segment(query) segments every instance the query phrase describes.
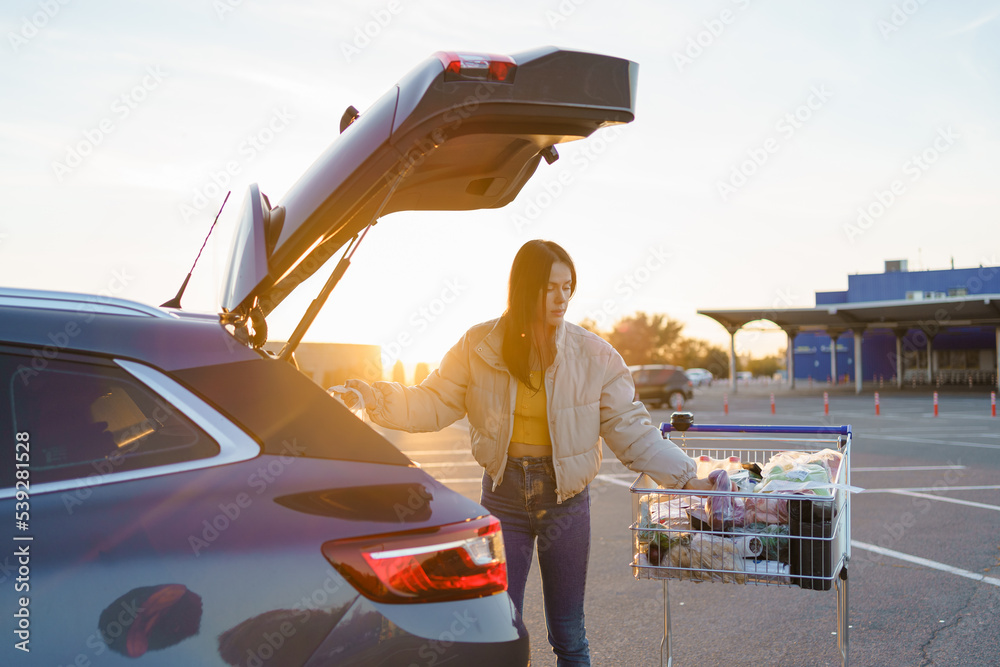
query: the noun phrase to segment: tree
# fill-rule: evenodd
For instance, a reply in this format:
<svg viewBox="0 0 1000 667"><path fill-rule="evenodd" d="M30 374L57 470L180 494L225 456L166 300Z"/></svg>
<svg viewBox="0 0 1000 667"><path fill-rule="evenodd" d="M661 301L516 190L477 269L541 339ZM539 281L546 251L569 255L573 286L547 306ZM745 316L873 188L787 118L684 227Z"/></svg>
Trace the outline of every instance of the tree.
<svg viewBox="0 0 1000 667"><path fill-rule="evenodd" d="M392 380L401 384L405 384L405 370L403 364L401 360L397 360L393 366L392 375Z"/></svg>
<svg viewBox="0 0 1000 667"><path fill-rule="evenodd" d="M715 378L729 378L729 358L726 350L701 339L680 338L670 356L670 363L687 368L703 368L711 372Z"/></svg>
<svg viewBox="0 0 1000 667"><path fill-rule="evenodd" d="M671 351L680 339L683 324L662 314L649 315L638 311L635 315L624 317L616 322L611 332L606 335L606 339L615 347L629 365L644 364L669 363Z"/></svg>
<svg viewBox="0 0 1000 667"><path fill-rule="evenodd" d="M684 325L662 314L648 315L642 312L617 320L611 332L601 332L593 319L586 319L580 322L580 326L603 337L615 347L629 365L664 363L690 368L705 368L718 378L729 378L729 356L726 350L699 339L686 338L680 335Z"/></svg>
<svg viewBox="0 0 1000 667"><path fill-rule="evenodd" d="M751 372L755 377L759 376L771 378L775 372L784 368L785 364L782 356L767 356L759 359L750 358L747 364L747 370Z"/></svg>

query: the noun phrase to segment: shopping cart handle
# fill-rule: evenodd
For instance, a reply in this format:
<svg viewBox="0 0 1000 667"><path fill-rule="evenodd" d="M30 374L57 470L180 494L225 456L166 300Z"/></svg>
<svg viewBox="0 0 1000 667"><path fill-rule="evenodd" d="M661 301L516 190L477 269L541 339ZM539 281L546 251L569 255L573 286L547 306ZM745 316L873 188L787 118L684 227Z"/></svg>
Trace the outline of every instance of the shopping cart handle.
<svg viewBox="0 0 1000 667"><path fill-rule="evenodd" d="M743 433L784 434L835 434L843 436L851 435L851 425L833 426L781 425L744 425L722 424L692 424L687 427L686 432ZM677 430L669 422L662 422L660 426L661 433L666 434Z"/></svg>

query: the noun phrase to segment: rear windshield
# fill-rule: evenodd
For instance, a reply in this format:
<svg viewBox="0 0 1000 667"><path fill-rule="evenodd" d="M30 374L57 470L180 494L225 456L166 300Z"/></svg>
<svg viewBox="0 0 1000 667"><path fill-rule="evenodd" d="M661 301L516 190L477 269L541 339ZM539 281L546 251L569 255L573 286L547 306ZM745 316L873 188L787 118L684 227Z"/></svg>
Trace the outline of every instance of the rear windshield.
<svg viewBox="0 0 1000 667"><path fill-rule="evenodd" d="M384 438L287 362L275 359L249 361L188 369L172 373L174 377L208 400L242 426L262 443L264 453L403 465L411 465L412 461Z"/></svg>
<svg viewBox="0 0 1000 667"><path fill-rule="evenodd" d="M633 379L636 384L641 384L645 385L652 384L665 384L676 371L673 369L661 368L663 369L641 369L633 372Z"/></svg>

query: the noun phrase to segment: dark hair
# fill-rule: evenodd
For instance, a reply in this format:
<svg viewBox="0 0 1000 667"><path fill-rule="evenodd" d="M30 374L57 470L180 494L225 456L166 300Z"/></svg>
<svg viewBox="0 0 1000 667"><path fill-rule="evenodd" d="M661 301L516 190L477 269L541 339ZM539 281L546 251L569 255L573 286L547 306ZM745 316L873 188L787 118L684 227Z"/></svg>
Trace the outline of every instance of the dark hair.
<svg viewBox="0 0 1000 667"><path fill-rule="evenodd" d="M537 389L530 382L530 357L533 349L539 352L542 341L536 340L535 333L539 298L543 296L550 277L552 265L559 262L566 264L570 269L572 281L571 291L575 293L576 281L575 267L568 253L559 245L551 241L531 240L524 244L517 253L513 261L509 281L507 309L504 314L506 328L502 348L502 356L509 370L514 377L533 390Z"/></svg>

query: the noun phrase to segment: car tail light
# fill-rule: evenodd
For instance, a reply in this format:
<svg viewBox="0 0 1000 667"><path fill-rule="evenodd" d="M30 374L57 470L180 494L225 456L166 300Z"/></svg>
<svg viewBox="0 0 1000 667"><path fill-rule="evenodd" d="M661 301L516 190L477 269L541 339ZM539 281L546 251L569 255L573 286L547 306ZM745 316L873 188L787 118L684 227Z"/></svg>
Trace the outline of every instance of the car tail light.
<svg viewBox="0 0 1000 667"><path fill-rule="evenodd" d="M437 52L436 55L445 67L444 81L483 81L503 83L512 83L515 75L517 66L514 60L507 56L487 54L469 54L450 52Z"/></svg>
<svg viewBox="0 0 1000 667"><path fill-rule="evenodd" d="M399 603L456 600L482 597L502 592L507 588L506 560L499 520L491 515L477 519L432 529L337 540L323 544L322 553L338 571L367 598L380 602Z"/></svg>

